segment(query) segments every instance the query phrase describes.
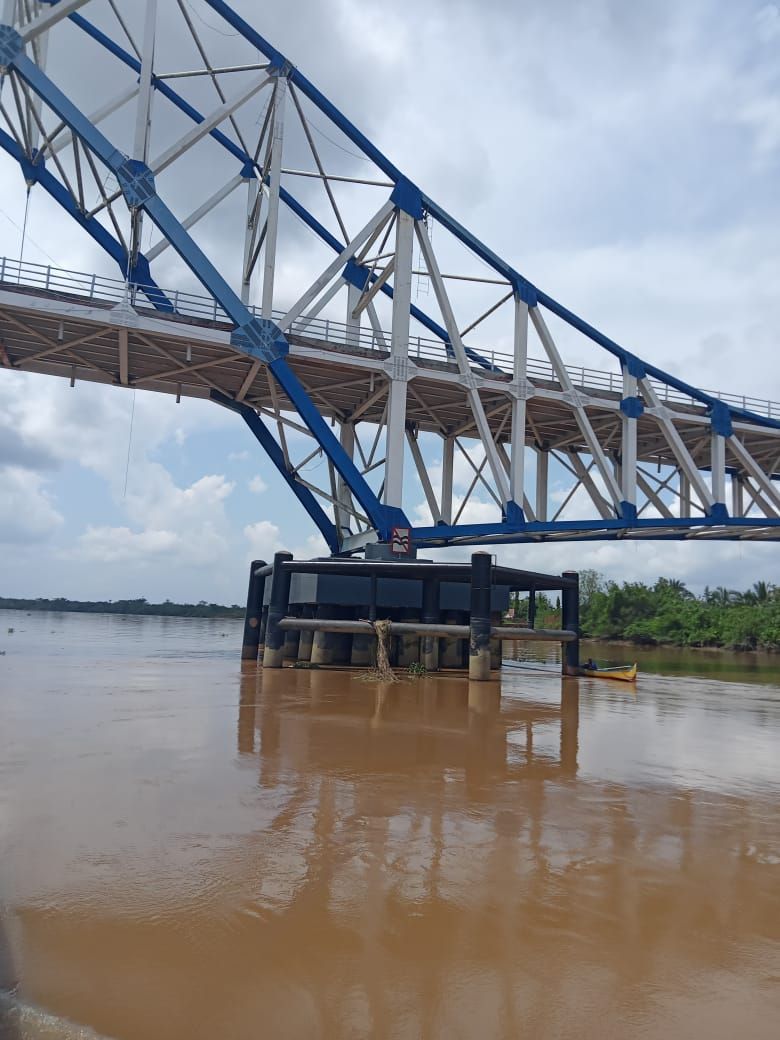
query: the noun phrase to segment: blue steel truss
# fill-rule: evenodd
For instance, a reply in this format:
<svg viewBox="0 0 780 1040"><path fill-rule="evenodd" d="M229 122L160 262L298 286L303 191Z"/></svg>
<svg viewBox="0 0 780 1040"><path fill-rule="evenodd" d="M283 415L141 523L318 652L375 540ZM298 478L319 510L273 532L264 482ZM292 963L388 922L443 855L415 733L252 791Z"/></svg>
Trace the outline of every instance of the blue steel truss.
<svg viewBox="0 0 780 1040"><path fill-rule="evenodd" d="M264 365L358 503L380 540L387 541L394 526L411 527L413 541L419 546L507 541L536 541L552 535L564 539L612 538L638 532L657 539L686 537L691 529L711 528L714 535L757 526L756 518L731 516L722 502L715 502L704 517L639 518L632 502L623 501L612 516L572 521L527 520L522 501L505 501L501 523L475 524L440 523L414 527L400 506L383 503L340 443L288 362L289 338L272 319L257 316L242 301L158 193L153 172L145 162L127 157L60 89L29 54L21 35L13 26L0 26L0 66L12 73L61 120L79 142L115 176L130 212L144 212L234 324L232 346ZM204 0L233 30L267 58L269 74L284 77L394 184L390 198L396 210L420 221L428 214L511 286L515 296L532 311L541 307L618 359L622 370L636 380L652 379L687 396L706 410L713 434L729 440L734 434L734 423L780 431L778 420L725 402L636 356L545 293L477 238L402 173L313 83L224 0ZM140 249L132 252L98 220L82 209L39 152L28 153L18 139L0 129L0 147L18 163L28 184L39 184L117 264L125 277L161 312L172 312L175 306L155 280L148 259ZM254 408L213 391L213 399L241 415L335 553L342 548L338 529L310 491L297 482L274 438ZM141 77L143 64L125 47L72 6L68 20L129 70ZM346 246L282 185L278 186L279 200L338 256ZM270 178L259 162L217 126L208 135L233 158L243 178L262 177L268 186ZM195 125L204 122L205 116L165 80L153 75L151 86ZM446 327L412 303L410 313L454 355L455 349ZM378 276L348 257L342 279L362 289L377 280ZM498 371L494 363L475 350L465 348L470 361L488 371ZM636 419L643 407L639 398L628 398L620 405L625 414ZM760 519L760 527L770 533L780 525L778 516ZM394 284L385 279L380 292L393 300ZM40 7L56 8L63 0L40 0Z"/></svg>

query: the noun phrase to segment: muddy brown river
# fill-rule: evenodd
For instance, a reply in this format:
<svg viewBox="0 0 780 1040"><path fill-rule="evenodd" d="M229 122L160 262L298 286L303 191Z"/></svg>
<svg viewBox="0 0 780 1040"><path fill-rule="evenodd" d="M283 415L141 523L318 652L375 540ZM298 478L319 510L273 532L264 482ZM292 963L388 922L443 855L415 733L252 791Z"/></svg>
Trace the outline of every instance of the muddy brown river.
<svg viewBox="0 0 780 1040"><path fill-rule="evenodd" d="M0 1037L153 1040L504 1038L776 1040L780 1019L780 679L748 658L712 674L709 657L688 665L694 675L664 674L663 654L643 661L637 687L559 678L552 660L511 664L489 685L450 675L378 687L341 672L240 668L240 625L233 622L0 612L0 821ZM611 658L637 656L613 647Z"/></svg>

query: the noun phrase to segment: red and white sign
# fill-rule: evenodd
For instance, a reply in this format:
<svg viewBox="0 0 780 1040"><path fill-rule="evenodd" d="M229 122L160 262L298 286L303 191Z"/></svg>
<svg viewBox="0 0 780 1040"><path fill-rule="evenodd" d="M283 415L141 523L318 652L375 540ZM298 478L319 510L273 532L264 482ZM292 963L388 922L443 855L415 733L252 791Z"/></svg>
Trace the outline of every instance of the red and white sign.
<svg viewBox="0 0 780 1040"><path fill-rule="evenodd" d="M401 555L410 555L412 551L411 534L410 528L406 527L393 527L391 530L391 553Z"/></svg>

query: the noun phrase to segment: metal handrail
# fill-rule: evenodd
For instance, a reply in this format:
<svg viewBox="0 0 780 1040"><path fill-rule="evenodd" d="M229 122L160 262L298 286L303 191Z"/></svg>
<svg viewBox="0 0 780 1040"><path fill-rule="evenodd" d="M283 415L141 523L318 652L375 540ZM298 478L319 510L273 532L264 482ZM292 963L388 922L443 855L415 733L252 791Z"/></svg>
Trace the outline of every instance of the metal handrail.
<svg viewBox="0 0 780 1040"><path fill-rule="evenodd" d="M133 306L144 306L137 300L144 287L128 287L123 280L2 257L0 261L0 285L21 285L51 293L62 293L115 303L127 302ZM356 327L330 319L303 315L290 325L289 333L344 346L350 350L364 350L386 354L389 350L390 336L386 331L379 334L371 328ZM162 289L163 293L171 302L177 314L214 323L232 323L224 311L212 297L184 291ZM622 394L622 378L619 374L581 366L566 366L571 382L579 389ZM409 335L409 357L417 361L452 362L452 354L441 340L418 335ZM733 406L772 418L780 417L780 404L768 400L707 390L707 394ZM490 366L510 375L513 367L513 356L505 351L477 347L473 350ZM530 381L559 383L552 365L548 360L528 358L527 371ZM661 402L702 406L700 402L660 381L650 380ZM272 319L281 319L285 312L276 310L272 312ZM249 307L255 315L260 316L259 308ZM156 316L165 317L164 312L155 311ZM485 368L473 360L474 368Z"/></svg>

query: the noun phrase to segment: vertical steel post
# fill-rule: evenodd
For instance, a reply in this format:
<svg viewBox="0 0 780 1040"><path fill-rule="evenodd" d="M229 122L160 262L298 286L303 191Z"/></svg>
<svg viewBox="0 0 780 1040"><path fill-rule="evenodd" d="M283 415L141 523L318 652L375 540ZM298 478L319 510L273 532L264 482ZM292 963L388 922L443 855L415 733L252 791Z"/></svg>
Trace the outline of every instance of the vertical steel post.
<svg viewBox="0 0 780 1040"><path fill-rule="evenodd" d="M423 580L422 593L422 624L437 624L440 618L439 605L440 582L438 578L427 578ZM429 672L439 671L439 636L422 635L420 646L420 661L424 668Z"/></svg>
<svg viewBox="0 0 780 1040"><path fill-rule="evenodd" d="M266 566L265 561L259 560L253 560L250 566L250 570L241 658L245 660L257 660L260 637L260 621L263 603L265 584L265 576L258 576L257 571Z"/></svg>
<svg viewBox="0 0 780 1040"><path fill-rule="evenodd" d="M273 307L274 279L278 233L279 201L284 135L284 119L287 90L287 79L281 72L277 77L274 103L271 158L269 176L269 187L268 210L266 229L261 311L263 318L271 319Z"/></svg>
<svg viewBox="0 0 780 1040"><path fill-rule="evenodd" d="M732 502L732 516L737 517L741 517L745 516L744 507L743 487L741 474L733 472L731 476Z"/></svg>
<svg viewBox="0 0 780 1040"><path fill-rule="evenodd" d="M250 266L257 235L257 225L260 215L260 208L258 201L260 190L257 176L253 175L246 179L247 187L247 200L241 295L241 301L246 305L250 305L252 281L252 272Z"/></svg>
<svg viewBox="0 0 780 1040"><path fill-rule="evenodd" d="M350 283L347 287L347 305L345 342L347 346L357 347L360 342L360 335L362 315L362 310L355 317L354 312L360 300L362 294L358 288Z"/></svg>
<svg viewBox="0 0 780 1040"><path fill-rule="evenodd" d="M725 505L726 497L726 462L725 437L713 431L711 435L711 462L712 494L715 502Z"/></svg>
<svg viewBox="0 0 780 1040"><path fill-rule="evenodd" d="M339 538L351 534L352 515L350 511L353 507L353 501L349 486L340 473L338 473L336 483L337 490L336 494L337 502L334 506L334 515ZM349 422L342 422L340 427L339 442L341 446L350 459L354 458L355 426Z"/></svg>
<svg viewBox="0 0 780 1040"><path fill-rule="evenodd" d="M522 509L524 499L524 467L526 407L525 385L527 370L528 306L519 296L515 294L514 343L514 379L516 396L512 398L511 433L510 480L510 498Z"/></svg>
<svg viewBox="0 0 780 1040"><path fill-rule="evenodd" d="M532 629L535 628L536 612L536 590L532 587L529 591L528 608L528 627Z"/></svg>
<svg viewBox="0 0 780 1040"><path fill-rule="evenodd" d="M442 484L440 506L442 522L447 525L451 525L453 517L453 476L455 440L454 436L445 436L442 442L443 457L442 462Z"/></svg>
<svg viewBox="0 0 780 1040"><path fill-rule="evenodd" d="M571 630L577 634L577 639L562 644L562 674L567 675L578 675L579 669L579 572L565 571L561 576L569 582L562 590L561 599L562 615L561 628Z"/></svg>
<svg viewBox="0 0 780 1040"><path fill-rule="evenodd" d="M622 436L620 474L619 478L624 501L636 507L637 501L637 483L636 479L637 461L637 419L622 412ZM623 366L623 398L626 400L637 397L637 378L629 373L628 368Z"/></svg>
<svg viewBox="0 0 780 1040"><path fill-rule="evenodd" d="M285 632L278 627L280 621L286 616L288 611L291 580L291 572L281 565L293 559L292 553L282 551L275 554L274 558L269 608L268 613L263 664L264 668L281 668L283 664L285 645Z"/></svg>
<svg viewBox="0 0 780 1040"><path fill-rule="evenodd" d="M385 505L402 507L407 393L407 379L414 231L414 219L401 209L397 213L396 238L396 250L394 274L390 369L390 386L386 433L386 453L384 499Z"/></svg>
<svg viewBox="0 0 780 1040"><path fill-rule="evenodd" d="M470 635L469 642L469 679L479 681L490 680L490 614L492 557L486 552L478 552L471 555Z"/></svg>
<svg viewBox="0 0 780 1040"><path fill-rule="evenodd" d="M535 509L537 521L543 522L547 520L548 488L549 451L541 447L537 447L536 474L536 509Z"/></svg>
<svg viewBox="0 0 780 1040"><path fill-rule="evenodd" d="M690 518L691 514L691 485L689 480L685 473L680 468L679 475L679 491L680 517Z"/></svg>
<svg viewBox="0 0 780 1040"><path fill-rule="evenodd" d="M146 0L143 45L136 112L136 118L132 158L146 164L149 160L149 149L153 95L152 82L156 40L157 14L157 0ZM143 210L139 207L131 212L130 267L134 265L140 249L143 230Z"/></svg>

